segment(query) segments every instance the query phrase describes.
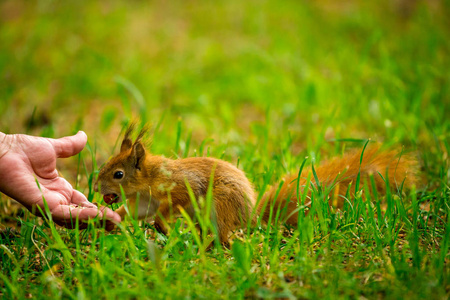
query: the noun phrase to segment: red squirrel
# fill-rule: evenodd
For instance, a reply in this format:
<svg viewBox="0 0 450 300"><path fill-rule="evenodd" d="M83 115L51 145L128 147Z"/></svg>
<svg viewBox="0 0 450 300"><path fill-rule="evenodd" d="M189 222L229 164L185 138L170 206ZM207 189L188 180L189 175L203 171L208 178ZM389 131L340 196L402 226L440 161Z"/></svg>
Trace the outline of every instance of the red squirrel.
<svg viewBox="0 0 450 300"><path fill-rule="evenodd" d="M211 175L213 174L212 192L214 201L212 218L216 221L219 241L223 244L227 244L229 232L247 223L256 202L256 196L252 185L242 171L229 163L215 158L199 157L180 159L171 159L150 154L145 148L142 142L144 131L140 132L134 143L130 138L134 126L130 126L126 132L118 155L110 159L99 173L97 182L94 189L101 192L104 196L105 202L109 204L121 201L121 186L127 199L130 215L136 216L141 219L155 215L155 228L166 235L167 231L159 215L169 220L171 214L176 215L183 209L193 218L195 214L185 181L187 181L196 199L201 197L206 198ZM126 214L125 206L121 206L116 212L123 218ZM139 200L136 208L137 193L139 196Z"/></svg>
<svg viewBox="0 0 450 300"><path fill-rule="evenodd" d="M169 220L172 214L177 216L182 208L193 218L195 214L186 184L188 183L196 199L205 198L212 174L212 184L213 206L212 217L216 222L219 241L224 245L228 244L229 233L235 229L245 227L249 220L254 225L258 215L266 224L269 220L271 204L273 206L272 215L277 214L277 210L287 208L285 223L296 226L298 217L297 185L301 196L310 170L304 170L298 184L297 175L287 176L282 186L276 185L265 194L257 206L257 197L253 187L242 170L225 161L207 157L197 157L181 159L171 159L151 154L145 148L142 142L145 131L141 130L134 142L130 139L135 126L131 125L126 131L119 153L108 161L100 171L94 189L102 194L105 202L109 204L122 201L121 186L124 193L130 214L140 219L155 216L155 228L160 232L166 234L167 230L162 221L160 215ZM319 166L315 169L320 185L328 187L332 186L330 196L345 195L351 182L355 182L359 171L361 182L373 175L377 189L382 192L386 185L380 175L389 174L389 183L392 188L401 184L405 187L410 187L416 183L415 170L416 161L408 156L395 157L395 151L379 152L377 147L371 147L364 152L362 164L360 164L361 151L355 151L348 153L341 158L335 158ZM117 211L123 218L126 214L125 206L121 206ZM138 196L139 202L135 203Z"/></svg>

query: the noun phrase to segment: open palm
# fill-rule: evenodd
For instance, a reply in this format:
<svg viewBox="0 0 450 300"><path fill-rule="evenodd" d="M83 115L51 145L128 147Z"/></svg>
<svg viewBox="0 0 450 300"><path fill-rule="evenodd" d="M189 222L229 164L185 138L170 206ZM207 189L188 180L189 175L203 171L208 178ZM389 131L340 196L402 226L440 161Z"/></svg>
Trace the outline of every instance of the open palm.
<svg viewBox="0 0 450 300"><path fill-rule="evenodd" d="M56 139L43 138L25 135L0 135L0 191L18 201L35 214L40 215L39 206L44 212L44 198L47 204L53 219L57 224L71 228L75 226L75 219L84 220L98 216L108 220L107 229L111 229L113 222L120 222L120 216L108 208L103 207L97 208L97 206L89 202L83 194L73 188L69 182L59 176L56 167L56 159L73 156L83 149L88 138L84 132L80 132L73 136ZM85 227L84 223L80 223L80 228Z"/></svg>

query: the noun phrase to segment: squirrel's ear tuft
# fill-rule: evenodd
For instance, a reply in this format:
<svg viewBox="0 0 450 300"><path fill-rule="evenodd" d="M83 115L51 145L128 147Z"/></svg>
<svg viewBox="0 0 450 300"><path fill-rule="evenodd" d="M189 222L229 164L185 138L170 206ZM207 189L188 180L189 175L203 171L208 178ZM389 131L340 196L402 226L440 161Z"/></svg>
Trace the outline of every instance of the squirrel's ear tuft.
<svg viewBox="0 0 450 300"><path fill-rule="evenodd" d="M133 143L132 144L131 136L136 124L134 123L136 122L132 122L128 127L125 132L125 133L121 146L120 152L123 152L130 149L131 148Z"/></svg>
<svg viewBox="0 0 450 300"><path fill-rule="evenodd" d="M131 148L132 147L132 143L131 139L127 138L125 138L122 142L120 150L120 152L123 152Z"/></svg>
<svg viewBox="0 0 450 300"><path fill-rule="evenodd" d="M141 170L141 168L145 159L146 152L144 147L142 143L138 142L135 142L132 150L131 155L134 160L135 168Z"/></svg>

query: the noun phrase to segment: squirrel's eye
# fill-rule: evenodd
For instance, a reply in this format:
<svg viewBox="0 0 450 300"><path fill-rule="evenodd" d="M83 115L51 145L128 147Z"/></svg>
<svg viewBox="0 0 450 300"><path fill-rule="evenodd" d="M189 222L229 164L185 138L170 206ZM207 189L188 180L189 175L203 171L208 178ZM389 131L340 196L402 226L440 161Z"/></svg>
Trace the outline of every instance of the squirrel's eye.
<svg viewBox="0 0 450 300"><path fill-rule="evenodd" d="M122 171L116 171L114 174L114 179L122 179L124 174Z"/></svg>

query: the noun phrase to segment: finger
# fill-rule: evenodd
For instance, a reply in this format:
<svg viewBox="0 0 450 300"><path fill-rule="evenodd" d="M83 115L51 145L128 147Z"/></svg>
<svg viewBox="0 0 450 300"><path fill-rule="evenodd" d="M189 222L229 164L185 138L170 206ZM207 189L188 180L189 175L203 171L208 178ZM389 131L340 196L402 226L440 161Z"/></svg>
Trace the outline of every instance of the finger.
<svg viewBox="0 0 450 300"><path fill-rule="evenodd" d="M113 211L109 208L102 206L100 207L99 208L102 213L103 213L103 217L115 223L119 223L121 222L121 218L120 215Z"/></svg>
<svg viewBox="0 0 450 300"><path fill-rule="evenodd" d="M84 194L80 192L77 190L73 190L72 199L71 198L71 203L81 206L86 207L96 208L98 207L94 204L88 201Z"/></svg>
<svg viewBox="0 0 450 300"><path fill-rule="evenodd" d="M74 228L78 218L80 230L87 227L86 221L97 217L104 220L106 230L110 231L114 229L115 224L121 221L120 215L108 208L104 207L99 208L95 205L89 202L81 192L74 190L70 204L60 204L52 209L51 210L52 218L56 224L69 228Z"/></svg>
<svg viewBox="0 0 450 300"><path fill-rule="evenodd" d="M75 207L72 205L60 205L51 210L52 218L56 223L70 228L74 227L77 219L79 220L81 226L81 221L86 221L89 219L94 218L98 216L103 218L103 213L96 208Z"/></svg>
<svg viewBox="0 0 450 300"><path fill-rule="evenodd" d="M120 223L121 219L119 215L115 212L109 208L105 207L98 207L94 204L88 201L84 195L80 192L76 190L74 190L71 201L71 203L85 207L91 208L95 208L101 212L101 217L105 218L115 223Z"/></svg>
<svg viewBox="0 0 450 300"><path fill-rule="evenodd" d="M74 155L78 153L83 149L86 144L87 140L87 135L83 131L79 131L76 135L70 136L65 137L57 139L49 139L54 148L57 157L62 158L69 157Z"/></svg>
<svg viewBox="0 0 450 300"><path fill-rule="evenodd" d="M54 222L59 225L67 228L72 229L76 228L77 221L78 223L78 229L86 229L88 225L87 220L98 216L99 218L104 220L104 223L100 222L100 224L104 224L106 231L112 231L117 223L120 222L120 216L112 211L108 209L103 207L104 213L96 208L78 208L71 205L61 205L61 206L52 211L52 217Z"/></svg>
<svg viewBox="0 0 450 300"><path fill-rule="evenodd" d="M57 218L59 219L61 218L70 220L71 219L77 218L81 220L86 220L97 217L97 216L102 217L103 217L103 213L95 207L96 208L91 208L78 206L78 207L71 205L60 205L51 211L53 218Z"/></svg>

